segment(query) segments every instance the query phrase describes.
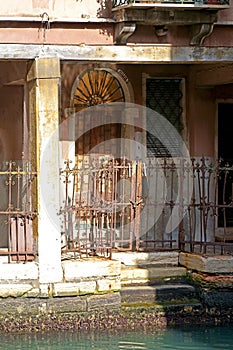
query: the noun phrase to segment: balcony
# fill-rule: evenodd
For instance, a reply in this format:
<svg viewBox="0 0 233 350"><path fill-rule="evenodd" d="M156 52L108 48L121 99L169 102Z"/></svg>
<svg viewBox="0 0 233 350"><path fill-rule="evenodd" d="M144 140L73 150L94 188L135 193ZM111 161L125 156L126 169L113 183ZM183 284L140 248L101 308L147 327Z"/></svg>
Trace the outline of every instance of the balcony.
<svg viewBox="0 0 233 350"><path fill-rule="evenodd" d="M136 25L145 25L154 26L157 31L158 36L164 35L167 33L167 29L163 30L164 27L169 26L192 26L191 29L193 34L190 43L192 45L200 45L206 36L210 35L213 29L213 25L217 20L217 14L219 10L230 8L230 0L163 0L159 1L137 0L112 0L112 10L114 19L117 24L115 32L115 44L126 44L128 37L132 35L136 29Z"/></svg>
<svg viewBox="0 0 233 350"><path fill-rule="evenodd" d="M201 8L202 9L221 9L228 8L230 1L228 0L173 0L175 1L169 0L163 0L159 1L151 0L152 1L144 0L112 0L112 7L114 11L120 8L123 9L127 8L142 9L157 8L161 7L162 8L166 8L195 9Z"/></svg>

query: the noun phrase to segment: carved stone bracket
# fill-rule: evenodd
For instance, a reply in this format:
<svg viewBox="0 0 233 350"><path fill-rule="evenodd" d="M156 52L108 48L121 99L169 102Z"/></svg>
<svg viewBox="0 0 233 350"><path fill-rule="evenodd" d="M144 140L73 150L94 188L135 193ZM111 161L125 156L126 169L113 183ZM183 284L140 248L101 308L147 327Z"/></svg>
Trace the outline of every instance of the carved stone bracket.
<svg viewBox="0 0 233 350"><path fill-rule="evenodd" d="M205 23L203 24L197 25L193 25L193 30L192 37L190 41L190 45L201 45L206 37L210 35L212 33L214 25L213 23Z"/></svg>
<svg viewBox="0 0 233 350"><path fill-rule="evenodd" d="M129 37L135 32L136 28L136 23L132 22L119 22L121 23L117 23L115 27L115 44L126 44Z"/></svg>
<svg viewBox="0 0 233 350"><path fill-rule="evenodd" d="M122 9L114 10L113 18L115 22L115 44L126 44L127 40L135 31L136 25L153 26L157 35L166 35L168 27L175 26L191 26L191 38L190 45L201 45L206 37L212 33L214 24L217 20L218 8L213 7L207 10L201 6L197 8L186 8L174 7L168 7L165 5L162 7L155 6L150 8L131 8L131 7ZM161 29L166 27L166 30Z"/></svg>
<svg viewBox="0 0 233 350"><path fill-rule="evenodd" d="M139 25L160 26L163 25L169 26L173 25L178 26L190 25L212 23L216 22L217 18L217 10L205 11L207 10L200 10L189 8L183 11L175 8L165 6L164 8L158 8L158 7L147 10L133 9L124 9L114 12L114 16L113 18L116 23L136 23Z"/></svg>

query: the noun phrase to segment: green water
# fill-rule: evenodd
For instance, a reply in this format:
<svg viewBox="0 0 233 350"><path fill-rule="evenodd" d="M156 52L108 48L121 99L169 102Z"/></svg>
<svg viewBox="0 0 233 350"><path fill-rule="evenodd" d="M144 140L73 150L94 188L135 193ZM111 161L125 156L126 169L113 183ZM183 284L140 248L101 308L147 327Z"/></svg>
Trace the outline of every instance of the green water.
<svg viewBox="0 0 233 350"><path fill-rule="evenodd" d="M91 333L81 334L77 332L43 333L45 334L28 334L0 335L0 349L9 350L26 349L61 350L71 350L75 349L84 350L109 350L121 349L150 350L154 349L163 350L168 350L185 349L196 350L233 349L233 326L223 327L211 327L199 326L201 327L184 328L184 327L151 333L144 332L140 333L129 332L125 333Z"/></svg>

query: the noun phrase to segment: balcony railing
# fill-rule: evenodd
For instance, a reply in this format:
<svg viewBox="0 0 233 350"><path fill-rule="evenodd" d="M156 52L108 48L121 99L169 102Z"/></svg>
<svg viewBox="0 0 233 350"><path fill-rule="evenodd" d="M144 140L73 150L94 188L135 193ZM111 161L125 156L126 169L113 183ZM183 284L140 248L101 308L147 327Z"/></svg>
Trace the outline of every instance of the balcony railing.
<svg viewBox="0 0 233 350"><path fill-rule="evenodd" d="M150 0L152 1L144 0L112 0L112 6L113 8L126 7L146 8L150 7L165 6L169 6L169 4L175 6L186 6L195 7L199 6L204 7L216 7L229 6L230 2L230 0Z"/></svg>

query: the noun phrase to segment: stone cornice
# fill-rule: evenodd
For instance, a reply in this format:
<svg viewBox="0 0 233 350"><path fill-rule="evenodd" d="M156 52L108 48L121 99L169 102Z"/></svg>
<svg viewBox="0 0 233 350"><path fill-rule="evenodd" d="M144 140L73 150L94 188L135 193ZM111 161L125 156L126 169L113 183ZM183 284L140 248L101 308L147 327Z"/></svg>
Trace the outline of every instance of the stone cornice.
<svg viewBox="0 0 233 350"><path fill-rule="evenodd" d="M89 62L93 61L98 62L129 63L137 64L170 63L200 63L223 62L228 63L232 62L233 52L233 47L229 46L223 47L207 47L203 46L199 47L191 46L180 46L178 47L170 45L130 45L118 46L114 45L98 46L91 46L81 45L77 46L63 45L49 45L17 44L0 44L0 60L8 59L13 60L27 60L44 57L57 57L62 61L77 62L75 61Z"/></svg>

